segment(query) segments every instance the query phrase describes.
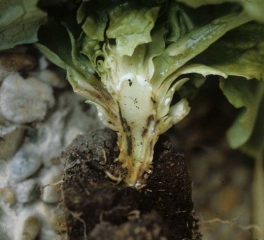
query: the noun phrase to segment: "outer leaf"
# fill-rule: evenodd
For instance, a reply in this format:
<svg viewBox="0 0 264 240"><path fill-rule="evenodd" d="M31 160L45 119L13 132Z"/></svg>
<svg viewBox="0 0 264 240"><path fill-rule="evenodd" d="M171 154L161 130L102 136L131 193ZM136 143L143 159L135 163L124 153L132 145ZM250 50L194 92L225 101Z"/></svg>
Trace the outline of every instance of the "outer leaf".
<svg viewBox="0 0 264 240"><path fill-rule="evenodd" d="M240 76L246 77L248 79L256 78L257 79L264 79L264 67L263 69L264 61L264 25L250 22L228 33L191 61L197 63L201 63L212 67L224 72L229 75Z"/></svg>
<svg viewBox="0 0 264 240"><path fill-rule="evenodd" d="M57 65L65 69L66 67L67 66L74 67L74 65L72 59L71 50L72 48L70 38L68 33L66 29L61 25L57 23L51 23L53 24L48 24L40 29L39 34L40 42L41 43L36 45L41 48L41 50L45 51L45 55L46 53L46 49L49 49L48 58L52 61ZM54 53L58 57L54 58ZM45 49L41 46L41 45L45 46Z"/></svg>
<svg viewBox="0 0 264 240"><path fill-rule="evenodd" d="M199 7L203 5L212 4L219 4L228 2L232 2L241 4L244 8L247 13L253 18L261 22L264 22L264 14L263 16L264 8L264 1L262 0L177 0L184 3L190 6L195 7Z"/></svg>
<svg viewBox="0 0 264 240"><path fill-rule="evenodd" d="M262 98L259 107L259 109L256 122L254 128L253 132L249 140L246 144L242 146L242 150L256 158L258 154L262 154L264 150L264 90L262 96ZM264 83L260 83L263 85Z"/></svg>
<svg viewBox="0 0 264 240"><path fill-rule="evenodd" d="M42 52L45 55L53 62L57 65L65 69L70 68L74 69L80 74L86 77L88 82L93 85L100 85L99 81L94 77L94 71L88 58L82 55L76 53L76 43L73 34L68 30L60 24L53 23L41 28L39 32L39 36L41 40L37 45L37 46ZM85 61L85 67L83 65Z"/></svg>
<svg viewBox="0 0 264 240"><path fill-rule="evenodd" d="M169 33L166 37L166 41L171 42L175 42L181 37L188 33L188 32L194 28L194 24L192 20L188 14L185 11L182 5L180 4L176 4L172 2L169 7L168 12L168 19L167 24L169 29Z"/></svg>
<svg viewBox="0 0 264 240"><path fill-rule="evenodd" d="M19 44L30 43L36 42L38 40L37 36L37 32L39 28L46 20L46 13L37 8L37 0L10 0L8 1L4 0L0 0L0 50L11 48Z"/></svg>
<svg viewBox="0 0 264 240"><path fill-rule="evenodd" d="M232 105L237 108L243 108L240 115L229 130L227 136L229 143L232 148L237 148L241 147L249 141L255 128L255 124L260 120L257 120L259 111L261 110L261 103L264 93L264 83L254 80L249 81L243 78L231 77L226 80L222 80L221 85L224 94ZM259 144L263 144L262 142Z"/></svg>
<svg viewBox="0 0 264 240"><path fill-rule="evenodd" d="M87 7L85 2L82 2L79 8L78 7L77 16L77 23L79 24L84 20L87 13Z"/></svg>
<svg viewBox="0 0 264 240"><path fill-rule="evenodd" d="M248 16L243 13L235 13L215 20L208 24L192 31L187 34L174 43L170 44L162 54L158 57L154 59L155 71L152 81L158 84L163 81L165 81L174 72L185 64L191 60L196 56L206 50L209 46L215 42L220 38L226 33L231 30L251 20ZM196 62L199 64L204 62Z"/></svg>

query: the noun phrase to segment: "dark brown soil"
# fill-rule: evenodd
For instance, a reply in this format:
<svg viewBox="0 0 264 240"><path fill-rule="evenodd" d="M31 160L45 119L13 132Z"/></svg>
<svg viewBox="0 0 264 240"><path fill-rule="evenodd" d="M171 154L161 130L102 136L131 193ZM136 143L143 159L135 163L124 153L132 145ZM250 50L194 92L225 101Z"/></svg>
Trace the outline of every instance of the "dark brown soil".
<svg viewBox="0 0 264 240"><path fill-rule="evenodd" d="M113 161L118 157L118 149L116 145L116 134L109 130L96 130L85 136L78 136L68 148L64 154L66 163L63 186L63 203L66 221L68 240L75 240L166 240L182 240L201 239L198 230L197 221L194 217L192 212L193 208L193 203L191 199L191 180L188 174L184 156L175 152L172 145L169 141L164 139L159 141L155 150L154 163L154 170L147 180L147 186L139 190L127 186L122 182L118 184L112 181L105 173L105 169L115 176L124 176L126 173L118 162Z"/></svg>

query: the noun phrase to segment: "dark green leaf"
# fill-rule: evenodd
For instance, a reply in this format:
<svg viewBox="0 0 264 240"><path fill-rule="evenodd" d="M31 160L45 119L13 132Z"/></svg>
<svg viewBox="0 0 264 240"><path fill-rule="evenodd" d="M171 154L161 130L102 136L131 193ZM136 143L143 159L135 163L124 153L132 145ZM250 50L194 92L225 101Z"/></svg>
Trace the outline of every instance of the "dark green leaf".
<svg viewBox="0 0 264 240"><path fill-rule="evenodd" d="M37 0L0 0L0 50L8 49L13 47L19 44L32 43L36 42L38 40L37 36L37 32L39 28L46 20L46 13L37 8Z"/></svg>

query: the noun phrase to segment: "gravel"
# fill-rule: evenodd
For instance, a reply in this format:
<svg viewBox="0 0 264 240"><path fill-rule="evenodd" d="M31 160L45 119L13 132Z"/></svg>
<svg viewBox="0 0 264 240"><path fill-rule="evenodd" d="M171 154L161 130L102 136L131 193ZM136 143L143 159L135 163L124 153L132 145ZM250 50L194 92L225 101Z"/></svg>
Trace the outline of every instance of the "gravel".
<svg viewBox="0 0 264 240"><path fill-rule="evenodd" d="M12 125L10 126L0 126L0 159L8 159L14 155L21 144L23 140L25 130L26 129L22 127L17 125Z"/></svg>
<svg viewBox="0 0 264 240"><path fill-rule="evenodd" d="M25 79L18 74L12 74L5 78L2 84L0 91L0 110L3 116L9 121L14 123L21 124L30 123L36 121L43 120L47 113L48 109L54 106L55 101L54 99L52 87L46 84L34 77L28 77Z"/></svg>
<svg viewBox="0 0 264 240"><path fill-rule="evenodd" d="M12 66L0 66L0 77L2 76L0 83L0 213L0 240L40 240L61 239L65 230L63 214L57 205L61 197L59 189L59 183L62 177L64 164L60 159L62 152L77 135L86 133L92 129L103 126L98 121L95 107L84 103L84 99L77 96L69 86L67 81L63 77L61 70L57 71L50 70L50 63L42 56L38 64L32 63L29 69L27 61L24 66L22 60L15 57ZM17 72L19 67L28 70L22 76ZM24 57L20 53L17 57Z"/></svg>
<svg viewBox="0 0 264 240"><path fill-rule="evenodd" d="M22 150L21 149L14 157L11 162L11 177L14 181L18 182L26 179L36 173L40 168L42 164L42 161L40 157L33 153L28 151Z"/></svg>

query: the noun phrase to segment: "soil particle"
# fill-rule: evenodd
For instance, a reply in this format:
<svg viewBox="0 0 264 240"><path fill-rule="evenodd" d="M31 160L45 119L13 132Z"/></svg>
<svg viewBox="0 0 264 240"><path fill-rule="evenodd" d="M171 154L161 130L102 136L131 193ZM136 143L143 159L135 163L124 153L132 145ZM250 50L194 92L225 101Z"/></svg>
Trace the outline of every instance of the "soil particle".
<svg viewBox="0 0 264 240"><path fill-rule="evenodd" d="M104 129L94 131L85 136L81 135L77 137L67 149L63 155L66 162L62 189L63 195L63 204L66 221L68 240L99 240L103 239L116 240L161 240L200 239L198 228L197 221L192 214L193 206L191 198L191 180L187 172L186 164L183 155L175 153L172 144L167 140L163 140L159 141L155 150L153 173L148 176L146 187L139 190L127 186L122 182L116 183L106 176L106 172L118 177L124 178L126 171L122 168L121 164L115 161L119 153L116 143L117 138L115 133L109 130Z"/></svg>

